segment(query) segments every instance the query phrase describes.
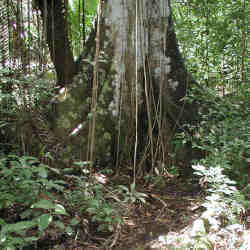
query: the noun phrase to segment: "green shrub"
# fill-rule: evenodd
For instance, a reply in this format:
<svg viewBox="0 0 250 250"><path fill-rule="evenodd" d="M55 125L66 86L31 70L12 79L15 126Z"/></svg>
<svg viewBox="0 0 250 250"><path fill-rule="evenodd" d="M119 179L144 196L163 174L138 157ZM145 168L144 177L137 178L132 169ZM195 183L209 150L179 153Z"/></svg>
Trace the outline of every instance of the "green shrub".
<svg viewBox="0 0 250 250"><path fill-rule="evenodd" d="M192 99L201 104L200 113L201 117L200 126L196 132L192 142L193 147L202 150L205 154L205 158L201 160L197 164L193 166L200 178L200 183L210 194L219 195L221 201L228 204L233 208L231 213L236 212L238 214L243 210L242 205L249 209L250 198L245 191L249 185L250 173L249 167L250 159L250 104L246 88L237 94L231 95L223 97L219 97L215 91L207 89L203 94L197 95Z"/></svg>
<svg viewBox="0 0 250 250"><path fill-rule="evenodd" d="M6 210L19 213L20 208L22 210L17 219L8 212L8 216L0 217L0 223L1 227L0 234L0 246L4 249L20 249L43 237L49 226L53 226L68 232L72 231L71 228L65 225L60 220L62 215L68 216L62 204L59 203L52 193L60 192L64 190L63 181L53 181L48 179L49 173L54 170L46 165L40 164L36 158L25 156L19 157L11 154L9 157L0 159L0 209L3 215Z"/></svg>
<svg viewBox="0 0 250 250"><path fill-rule="evenodd" d="M121 222L121 217L120 212L121 202L115 193L113 187L103 186L106 182L106 176L102 175L99 176L92 173L92 166L91 162L75 162L76 167L62 170L67 173L65 176L70 179L74 188L72 191L68 189L65 193L65 197L67 201L67 205L71 211L78 214L78 216L80 212L82 218L88 218L92 223L97 224L97 230L104 232L113 232L118 224Z"/></svg>
<svg viewBox="0 0 250 250"><path fill-rule="evenodd" d="M221 165L225 174L236 181L239 188L244 188L249 182L250 145L250 104L246 94L240 94L233 96L223 97L225 98L219 97L212 91L207 91L206 96L200 96L200 101L205 104L201 110L201 125L197 133L196 139L193 142L193 146L205 151L207 156L206 159L207 165ZM205 101L209 98L209 102Z"/></svg>

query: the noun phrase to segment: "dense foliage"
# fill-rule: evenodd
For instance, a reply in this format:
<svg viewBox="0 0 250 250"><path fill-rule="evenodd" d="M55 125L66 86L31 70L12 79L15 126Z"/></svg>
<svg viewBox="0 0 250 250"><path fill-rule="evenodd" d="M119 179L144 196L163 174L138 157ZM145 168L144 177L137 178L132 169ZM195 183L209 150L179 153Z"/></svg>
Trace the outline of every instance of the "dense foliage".
<svg viewBox="0 0 250 250"><path fill-rule="evenodd" d="M250 63L248 55L249 49L247 46L248 41L247 30L248 28L246 24L249 11L249 3L246 1L207 1L200 0L196 1L175 1L175 12L176 30L181 49L186 59L187 66L203 89L193 89L189 101L195 101L199 103L201 119L200 125L193 142L194 147L202 148L206 153L206 158L202 160L209 167L215 167L219 166L229 177L237 181L237 184L242 188L249 184L249 152L250 148L249 139L249 118L250 98L249 89L250 85L248 68Z"/></svg>
<svg viewBox="0 0 250 250"><path fill-rule="evenodd" d="M86 1L72 0L70 5L69 8L69 19L71 26L71 36L74 55L76 57L80 56L81 52L84 47L84 43L88 34L90 33L95 15L96 11L97 4L97 0L90 1ZM80 2L80 7L79 5Z"/></svg>
<svg viewBox="0 0 250 250"><path fill-rule="evenodd" d="M176 31L180 42L180 46L183 53L188 62L187 67L195 76L196 80L200 81L205 85L219 90L221 94L231 92L232 89L236 91L240 87L247 84L249 77L248 73L249 63L249 59L248 55L249 49L247 45L249 41L247 34L249 28L247 24L249 13L249 2L244 0L228 1L229 0L221 1L193 0L195 1L175 1L175 11Z"/></svg>
<svg viewBox="0 0 250 250"><path fill-rule="evenodd" d="M40 60L49 57L47 49L43 49L43 55L30 58L31 65L23 67L15 67L24 62L14 53L9 55L9 67L0 67L0 215L0 246L4 249L20 249L49 235L53 240L64 233L69 236L94 233L101 231L106 235L119 229L123 222L123 215L127 215L131 204L144 204L149 196L136 189L130 178L131 166L124 166L127 180L105 185L114 168L108 160L102 164L90 162L75 162L67 168L54 165L55 159L50 155L55 155L59 142L54 140L45 124L46 119L54 119L50 111L56 91L54 70L50 58L45 62ZM185 58L187 67L197 81L199 86L191 90L186 98L186 102L195 102L199 104L200 122L199 127L188 127L195 137L180 132L172 143L179 146L191 142L193 147L202 150L204 158L193 165L196 174L199 178L200 185L207 195L205 206L208 210L211 204L218 203L218 208L231 207L226 216L229 224L241 220L244 224L243 215L247 215L250 209L250 168L250 105L249 58L247 17L249 12L249 3L244 0L228 1L184 0L174 2L174 16L179 44ZM81 1L74 0L69 7L68 17L71 28L70 36L75 57L79 57L94 19L97 1L85 1L84 9ZM39 23L34 21L30 27L27 22L23 27L23 51L29 47L35 51L42 43ZM161 188L163 178L162 173L152 173L146 179L147 183ZM178 175L178 166L173 164L166 169L174 175ZM17 38L11 35L9 39L10 48L16 44ZM14 25L10 29L11 34L16 31ZM98 230L93 230L93 224ZM146 181L141 177L141 182Z"/></svg>

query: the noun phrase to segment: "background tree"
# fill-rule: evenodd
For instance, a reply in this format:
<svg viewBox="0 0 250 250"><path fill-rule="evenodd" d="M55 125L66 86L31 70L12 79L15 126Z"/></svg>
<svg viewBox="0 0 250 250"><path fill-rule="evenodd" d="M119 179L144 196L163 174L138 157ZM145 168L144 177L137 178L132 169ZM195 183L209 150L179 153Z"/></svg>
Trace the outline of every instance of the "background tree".
<svg viewBox="0 0 250 250"><path fill-rule="evenodd" d="M226 1L220 2L200 0L196 1L174 1L175 19L177 35L181 44L181 48L183 55L188 59L187 67L199 82L206 82L207 86L215 88L223 95L235 91L237 92L237 88L243 87L249 79L247 69L249 66L249 60L247 56L247 44L249 39L247 35L247 17L249 10L249 3L246 1ZM189 27L193 27L192 31Z"/></svg>

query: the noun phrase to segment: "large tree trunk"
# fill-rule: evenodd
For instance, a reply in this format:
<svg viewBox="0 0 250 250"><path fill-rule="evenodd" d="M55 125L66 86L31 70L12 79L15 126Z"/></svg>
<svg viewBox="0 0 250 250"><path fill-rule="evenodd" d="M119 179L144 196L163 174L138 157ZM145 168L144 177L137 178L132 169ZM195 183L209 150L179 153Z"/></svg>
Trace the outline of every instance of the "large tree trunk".
<svg viewBox="0 0 250 250"><path fill-rule="evenodd" d="M170 0L149 1L136 1L110 0L104 5L103 14L105 18L105 24L106 44L112 44L113 63L112 68L116 70L115 79L112 83L115 89L114 94L113 107L113 115L119 117L120 113L120 121L125 124L121 125L125 136L121 136L121 140L122 144L119 148L133 156L133 151L136 150L138 163L146 161L147 165L154 166L162 166L169 162L169 153L172 151L170 143L176 131L180 129L183 123L195 121L197 113L194 106L188 105L183 101L183 97L187 94L187 89L191 87L192 81L185 68L184 63L178 48L172 20L171 11ZM190 160L190 151L188 152L183 148L186 152L182 154L183 160ZM104 46L104 53L107 54L106 49Z"/></svg>
<svg viewBox="0 0 250 250"><path fill-rule="evenodd" d="M176 131L180 129L183 123L194 121L197 113L194 107L185 103L183 99L192 82L186 70L178 48L171 15L170 0L146 0L142 1L130 0L104 0L102 4L99 27L100 31L100 50L98 67L93 69L93 65L96 43L91 35L79 63L81 71L75 78L73 83L67 91L63 93L63 98L58 98L57 109L57 114L54 131L64 142L63 158L73 160L77 158L86 159L89 145L88 140L94 140L88 135L93 117L93 111L90 117L90 100L94 70L98 68L98 103L96 111L95 142L95 155L98 159L108 154L118 162L124 159L140 167L146 160L148 168L162 166L168 163L171 150L171 141ZM59 71L59 66L55 66ZM56 60L52 60L57 64Z"/></svg>
<svg viewBox="0 0 250 250"><path fill-rule="evenodd" d="M58 0L34 0L37 6L41 12L41 16L43 20L46 39L49 49L51 58L54 64L57 75L57 85L62 86L71 85L75 71L75 63L73 57L73 53L71 49L68 31L69 26L67 20L67 1Z"/></svg>

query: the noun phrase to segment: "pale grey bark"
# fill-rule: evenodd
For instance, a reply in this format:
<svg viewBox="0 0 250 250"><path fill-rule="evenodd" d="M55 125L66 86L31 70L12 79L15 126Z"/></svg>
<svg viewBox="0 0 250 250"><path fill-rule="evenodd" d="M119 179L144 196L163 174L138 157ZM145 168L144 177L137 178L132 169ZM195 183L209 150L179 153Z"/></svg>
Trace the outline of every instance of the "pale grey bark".
<svg viewBox="0 0 250 250"><path fill-rule="evenodd" d="M141 86L136 78L139 71L143 69L146 58L150 58L150 67L152 70L151 75L160 85L167 79L167 75L170 71L170 58L165 56L166 32L168 24L168 20L170 13L170 9L167 1L162 0L158 1L147 0L143 1L128 0L130 1L118 0L109 0L106 4L104 11L105 22L108 38L112 40L114 51L114 56L113 67L117 73L113 85L115 88L115 111L117 111L118 101L120 94L123 77L125 73L127 81L131 84L140 85L136 88L139 95Z"/></svg>
<svg viewBox="0 0 250 250"><path fill-rule="evenodd" d="M112 159L124 159L132 163L135 149L139 165L147 159L151 165L165 166L169 162L170 142L177 128L180 128L182 118L193 116L187 112L189 108L181 99L185 96L190 81L178 48L171 18L170 1L164 0L145 0L141 1L131 0L107 0L103 2L101 18L101 48L98 77L99 87L98 96L95 150L97 159L109 154ZM95 49L95 41L91 40L84 53L81 72L75 79L73 84L57 106L57 117L55 130L59 136L64 137L68 148L68 155L75 157L75 149L84 160L87 149L87 144L89 120L92 117L89 110L92 79L90 75L94 72L92 67Z"/></svg>

